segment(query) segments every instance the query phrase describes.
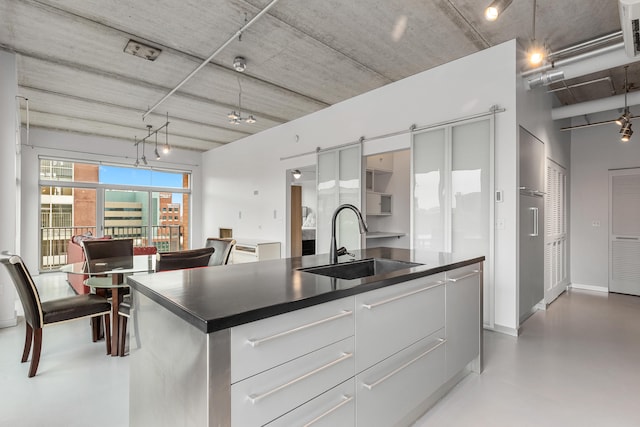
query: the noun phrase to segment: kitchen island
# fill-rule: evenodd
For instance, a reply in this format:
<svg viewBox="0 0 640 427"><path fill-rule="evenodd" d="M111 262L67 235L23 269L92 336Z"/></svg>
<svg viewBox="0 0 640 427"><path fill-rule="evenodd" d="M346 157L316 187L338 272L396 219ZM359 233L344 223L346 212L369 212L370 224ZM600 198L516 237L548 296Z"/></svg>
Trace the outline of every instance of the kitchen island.
<svg viewBox="0 0 640 427"><path fill-rule="evenodd" d="M356 252L356 259L394 260L412 264L398 270L355 279L341 279L299 270L329 264L327 254L246 264L175 271L129 277L134 302L131 326L135 336L130 353L130 425L202 426L305 425L409 425L470 371L481 372L482 256L473 257L390 248L375 248Z"/></svg>

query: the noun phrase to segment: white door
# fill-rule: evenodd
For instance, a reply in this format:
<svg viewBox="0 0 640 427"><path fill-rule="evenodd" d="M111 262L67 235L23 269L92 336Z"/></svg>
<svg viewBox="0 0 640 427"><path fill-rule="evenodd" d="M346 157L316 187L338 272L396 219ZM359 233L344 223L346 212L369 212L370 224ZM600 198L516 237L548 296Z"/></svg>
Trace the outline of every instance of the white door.
<svg viewBox="0 0 640 427"><path fill-rule="evenodd" d="M610 212L609 231L610 235L609 254L609 291L614 292L635 295L640 295L640 169L634 169L609 171L610 195Z"/></svg>

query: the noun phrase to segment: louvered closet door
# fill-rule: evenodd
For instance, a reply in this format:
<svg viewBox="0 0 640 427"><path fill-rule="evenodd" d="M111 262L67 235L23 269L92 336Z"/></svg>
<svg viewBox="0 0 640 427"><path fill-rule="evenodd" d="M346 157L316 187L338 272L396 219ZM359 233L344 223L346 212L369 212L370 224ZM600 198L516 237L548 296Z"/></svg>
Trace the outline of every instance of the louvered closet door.
<svg viewBox="0 0 640 427"><path fill-rule="evenodd" d="M640 169L628 169L630 170L610 171L610 242L609 255L610 259L609 278L609 291L613 292L636 295L640 295Z"/></svg>

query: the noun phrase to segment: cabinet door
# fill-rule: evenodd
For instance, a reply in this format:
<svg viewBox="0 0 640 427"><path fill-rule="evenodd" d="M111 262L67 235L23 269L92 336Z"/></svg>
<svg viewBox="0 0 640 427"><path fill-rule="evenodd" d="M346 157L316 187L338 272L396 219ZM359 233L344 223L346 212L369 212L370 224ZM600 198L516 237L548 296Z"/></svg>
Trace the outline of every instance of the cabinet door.
<svg viewBox="0 0 640 427"><path fill-rule="evenodd" d="M480 354L481 340L480 298L482 267L480 263L447 272L446 297L446 334L447 338L446 355L446 379L448 380L464 368Z"/></svg>
<svg viewBox="0 0 640 427"><path fill-rule="evenodd" d="M360 374L356 376L356 417L358 427L409 425L415 420L407 418L408 414L418 408L444 383L445 351L444 329L430 336L423 339L406 349L386 359Z"/></svg>
<svg viewBox="0 0 640 427"><path fill-rule="evenodd" d="M310 353L257 375L231 385L231 407L232 425L241 427L263 425L298 407L335 386L353 377L354 369L353 357L354 353L354 339L351 337L344 340Z"/></svg>
<svg viewBox="0 0 640 427"><path fill-rule="evenodd" d="M445 323L445 297L444 274L437 274L423 278L361 294L356 296L356 343L358 350L356 358L357 373L444 327Z"/></svg>
<svg viewBox="0 0 640 427"><path fill-rule="evenodd" d="M366 195L366 215L379 215L381 212L381 199L379 194L375 193L367 192Z"/></svg>
<svg viewBox="0 0 640 427"><path fill-rule="evenodd" d="M353 335L354 331L354 296L321 304L238 326L231 329L231 358L233 362L231 369L231 382L233 383L256 374Z"/></svg>

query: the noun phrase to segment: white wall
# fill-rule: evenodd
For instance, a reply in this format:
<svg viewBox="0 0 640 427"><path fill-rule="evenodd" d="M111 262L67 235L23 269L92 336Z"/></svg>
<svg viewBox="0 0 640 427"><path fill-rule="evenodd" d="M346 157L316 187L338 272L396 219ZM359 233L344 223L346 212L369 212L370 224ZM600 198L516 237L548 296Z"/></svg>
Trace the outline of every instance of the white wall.
<svg viewBox="0 0 640 427"><path fill-rule="evenodd" d="M17 105L16 101L17 89L17 77L16 58L14 54L6 52L0 50L0 180L1 184L0 189L0 217L1 221L0 232L0 251L7 251L12 254L17 252L20 248L16 241L17 231L20 225L17 221L17 199L19 184L17 166L19 157L16 152L17 126ZM15 307L15 289L5 268L0 266L0 328L14 326L17 322Z"/></svg>
<svg viewBox="0 0 640 427"><path fill-rule="evenodd" d="M132 165L136 158L134 142L72 133L31 128L28 146L22 147L22 213L21 252L30 271L34 274L38 271L40 205L38 184L39 174L39 156L54 157L79 161L100 161L111 164ZM200 166L202 154L198 152L173 148L170 153L159 161L149 160L149 164L156 167L168 169L175 169L192 172L192 218L191 223L192 245L199 248L205 240L201 224L202 207ZM23 129L22 143L26 144L26 136Z"/></svg>
<svg viewBox="0 0 640 427"><path fill-rule="evenodd" d="M495 125L496 155L496 187L505 189L505 201L496 209L499 216L505 220L505 228L497 235L495 260L498 272L495 282L495 322L511 330L517 327L515 283L516 244L516 137L516 44L513 40L361 95L315 113L205 153L203 159L204 216L203 227L205 234L217 232L218 227L233 227L235 236L274 239L286 243L286 170L315 162L315 147L325 148L358 140L362 136L371 137L408 129L413 125L424 126L485 112L493 105L505 108L505 112L497 115ZM409 148L410 137L395 139L393 149ZM383 151L384 140L364 144L363 152L368 155L367 145L371 144ZM309 153L304 156L285 160L280 159L300 153ZM395 143L403 140L405 145Z"/></svg>
<svg viewBox="0 0 640 427"><path fill-rule="evenodd" d="M619 135L619 126L612 124L573 130L571 134L571 213L570 217L571 235L571 270L572 284L576 286L593 287L604 291L608 291L608 232L609 228L608 169L614 169L640 167L640 134L636 133L628 143L621 143ZM612 120L621 115L618 110L588 116L592 122ZM632 115L640 114L640 109L632 106L631 111ZM600 221L600 227L592 227L592 221Z"/></svg>

